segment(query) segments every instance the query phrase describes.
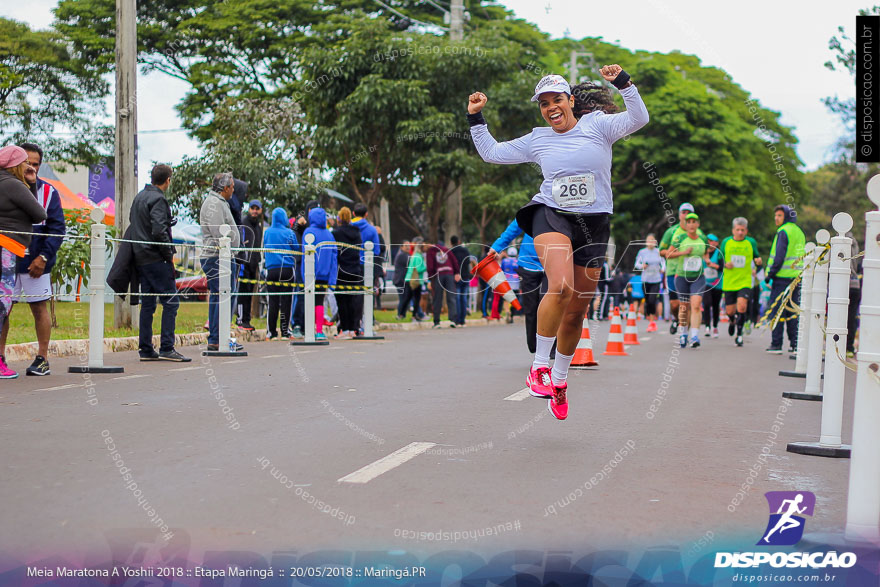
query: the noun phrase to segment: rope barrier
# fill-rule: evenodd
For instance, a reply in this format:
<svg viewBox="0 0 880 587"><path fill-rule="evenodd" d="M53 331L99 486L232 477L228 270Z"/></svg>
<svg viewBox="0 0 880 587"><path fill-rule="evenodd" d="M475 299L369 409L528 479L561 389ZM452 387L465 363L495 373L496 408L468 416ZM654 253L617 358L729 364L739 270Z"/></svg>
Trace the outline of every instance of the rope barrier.
<svg viewBox="0 0 880 587"><path fill-rule="evenodd" d="M296 287L305 287L305 283L285 282L260 280L247 278L241 278L237 281L241 283L249 283ZM367 291L372 290L372 286L360 285L354 285L350 286L336 284L338 285L331 286L321 283L315 283L315 288L325 288L332 287L333 289Z"/></svg>

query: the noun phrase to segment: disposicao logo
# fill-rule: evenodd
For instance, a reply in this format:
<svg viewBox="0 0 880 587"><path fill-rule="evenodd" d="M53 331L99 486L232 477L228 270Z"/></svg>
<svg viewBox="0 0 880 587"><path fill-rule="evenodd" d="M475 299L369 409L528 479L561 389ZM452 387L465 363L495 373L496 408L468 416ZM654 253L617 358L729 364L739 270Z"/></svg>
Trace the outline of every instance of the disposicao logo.
<svg viewBox="0 0 880 587"><path fill-rule="evenodd" d="M802 516L813 516L816 500L814 493L806 491L774 491L765 493L770 513L768 523L757 546L792 546L798 543L803 536L806 519ZM854 552L824 552L717 552L714 567L729 567L740 568L757 567L764 563L776 568L806 568L849 568L855 565L858 560Z"/></svg>
<svg viewBox="0 0 880 587"><path fill-rule="evenodd" d="M813 516L816 498L813 493L805 491L773 491L765 493L770 510L770 515L767 527L761 539L756 545L765 545L786 546L795 545L802 537L805 526L805 519L803 515Z"/></svg>

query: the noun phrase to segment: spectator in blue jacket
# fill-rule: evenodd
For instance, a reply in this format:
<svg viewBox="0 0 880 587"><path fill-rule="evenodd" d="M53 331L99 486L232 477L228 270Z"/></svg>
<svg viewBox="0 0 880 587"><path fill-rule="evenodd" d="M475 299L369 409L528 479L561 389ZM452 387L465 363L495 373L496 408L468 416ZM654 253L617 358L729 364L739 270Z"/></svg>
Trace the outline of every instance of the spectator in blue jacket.
<svg viewBox="0 0 880 587"><path fill-rule="evenodd" d="M24 257L17 260L13 301L22 301L27 303L33 315L38 343L37 354L33 362L26 370L26 375L41 376L50 374L49 364L47 358L51 332L51 318L47 303L51 296L51 286L50 273L56 262L56 256L66 230L64 215L59 195L55 188L38 177L37 172L42 162L44 151L37 145L30 142L19 145L27 153L29 166L25 174L25 178L29 188L46 212L47 218L39 224L33 225L32 232L42 235L63 235L56 237L34 235ZM5 321L2 331L2 342L0 348L5 348L9 325L9 320Z"/></svg>
<svg viewBox="0 0 880 587"><path fill-rule="evenodd" d="M281 337L288 338L289 312L291 307L292 287L278 284L286 282L290 283L294 282L296 264L296 256L292 253L298 249L298 243L294 231L289 228L288 217L283 208L278 207L273 210L270 227L264 229L263 238L263 248L272 249L277 251L266 252L264 264L267 271L267 290L269 294L269 302L267 326L268 330L267 340L278 339L277 322L280 309ZM290 249L291 253L279 252Z"/></svg>
<svg viewBox="0 0 880 587"><path fill-rule="evenodd" d="M337 279L337 248L332 234L327 228L327 214L321 207L316 207L309 212L309 226L304 232L304 242L307 242L309 234L313 234L315 238L314 245L316 246L315 267L316 292L315 297L315 318L316 340L326 340L323 330L324 322L324 296L328 289L336 285Z"/></svg>
<svg viewBox="0 0 880 587"><path fill-rule="evenodd" d="M522 236L522 240L518 252L518 262L516 270L520 277L520 301L525 319L527 345L531 354L536 352L537 312L540 302L547 290L547 279L534 246L533 238L524 232L514 219L490 248L489 255L497 256L499 251L503 251L515 239ZM550 357L555 357L555 342Z"/></svg>
<svg viewBox="0 0 880 587"><path fill-rule="evenodd" d="M382 263L385 253L384 246L384 240L376 227L368 221L368 208L366 204L362 203L356 203L353 208L354 215L351 224L360 231L363 244L369 241L373 242L374 263L373 276L373 286L375 292L380 283L381 277L384 277L384 271ZM364 265L365 251L359 251L361 265ZM377 302L379 298L377 294L376 298Z"/></svg>

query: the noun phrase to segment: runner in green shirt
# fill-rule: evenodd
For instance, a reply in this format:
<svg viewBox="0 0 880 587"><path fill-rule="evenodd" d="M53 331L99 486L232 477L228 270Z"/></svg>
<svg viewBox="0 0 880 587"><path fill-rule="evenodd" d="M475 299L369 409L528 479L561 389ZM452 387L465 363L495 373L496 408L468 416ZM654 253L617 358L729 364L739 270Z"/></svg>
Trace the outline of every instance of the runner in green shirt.
<svg viewBox="0 0 880 587"><path fill-rule="evenodd" d="M690 346L697 349L700 345L699 328L702 321L702 296L707 287L703 273L704 265L709 261L707 239L699 229L699 217L694 212L686 215L686 232L674 236L667 255L667 259L679 259L675 275L675 286L679 299L679 328L680 344L683 349L688 344L688 325L690 328Z"/></svg>
<svg viewBox="0 0 880 587"><path fill-rule="evenodd" d="M719 248L725 262L725 269L722 276L722 288L724 292L726 309L729 319L728 333L732 336L736 333L735 343L739 348L743 346L743 329L746 319L746 313L752 290L752 260L756 266L761 266L762 260L759 254L756 241L752 238L747 236L748 228L748 220L743 217L738 217L733 220L732 227L732 236L724 239Z"/></svg>
<svg viewBox="0 0 880 587"><path fill-rule="evenodd" d="M675 286L675 275L681 260L677 258L668 257L669 250L673 240L677 236L686 233L686 216L690 213L694 213L694 206L686 201L679 206L679 223L670 227L664 232L659 247L660 255L667 259L666 270L666 285L670 301L670 309L672 316L672 322L670 328L670 334L676 334L678 330L679 300ZM702 231L698 229L698 234L704 236Z"/></svg>

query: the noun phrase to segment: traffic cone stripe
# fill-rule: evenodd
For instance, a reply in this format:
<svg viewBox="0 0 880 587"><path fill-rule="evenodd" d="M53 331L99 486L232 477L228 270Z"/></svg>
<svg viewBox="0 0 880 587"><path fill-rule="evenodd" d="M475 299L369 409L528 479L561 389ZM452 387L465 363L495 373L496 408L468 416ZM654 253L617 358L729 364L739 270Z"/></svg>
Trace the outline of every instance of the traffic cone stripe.
<svg viewBox="0 0 880 587"><path fill-rule="evenodd" d="M633 306L631 303L627 317L627 322L623 340L625 345L640 345L638 338L638 329L636 324L634 304Z"/></svg>
<svg viewBox="0 0 880 587"><path fill-rule="evenodd" d="M629 354L624 350L623 334L621 328L621 320L619 308L615 307L608 339L606 350L603 355L627 356Z"/></svg>
<svg viewBox="0 0 880 587"><path fill-rule="evenodd" d="M597 366L599 364L595 360L592 350L592 343L589 330L589 322L585 315L583 322L582 335L578 342L570 367L576 368Z"/></svg>
<svg viewBox="0 0 880 587"><path fill-rule="evenodd" d="M475 271L492 289L495 292L503 296L504 299L509 302L515 310L521 310L521 306L505 277L498 263L491 257L486 257L476 265Z"/></svg>

